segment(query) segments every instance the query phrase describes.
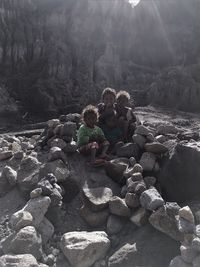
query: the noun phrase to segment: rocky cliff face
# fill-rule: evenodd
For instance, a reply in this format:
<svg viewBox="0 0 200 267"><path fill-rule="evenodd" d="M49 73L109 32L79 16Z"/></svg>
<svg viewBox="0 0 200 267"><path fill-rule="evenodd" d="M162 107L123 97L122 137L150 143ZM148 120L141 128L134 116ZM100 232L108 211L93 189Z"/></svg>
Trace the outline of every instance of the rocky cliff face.
<svg viewBox="0 0 200 267"><path fill-rule="evenodd" d="M24 109L33 112L62 112L78 110L84 105L90 102L95 103L99 97L102 89L106 86L129 90L139 104L144 104L152 102L185 109L198 108L198 84L191 74L186 73L184 68L176 67L180 75L174 75L172 81L168 73L174 70L174 66L194 67L199 69L198 56L200 51L199 26L199 11L200 4L197 0L159 1L147 1L143 0L133 9L127 1L116 1L58 0L38 1L34 0L15 2L2 0L0 4L1 11L0 28L0 70L2 82L6 85L10 94L23 105ZM177 101L179 92L181 96L181 104L177 106ZM179 76L183 76L180 87ZM166 83L166 77L170 82Z"/></svg>

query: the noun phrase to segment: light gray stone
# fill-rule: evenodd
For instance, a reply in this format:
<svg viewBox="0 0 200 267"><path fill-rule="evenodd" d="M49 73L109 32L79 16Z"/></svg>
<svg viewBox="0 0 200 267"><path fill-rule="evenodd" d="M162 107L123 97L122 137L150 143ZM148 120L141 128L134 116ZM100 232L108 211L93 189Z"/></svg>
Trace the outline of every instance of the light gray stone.
<svg viewBox="0 0 200 267"><path fill-rule="evenodd" d="M143 208L150 210L155 210L160 207L164 205L164 203L165 203L163 199L159 193L156 189L157 188L150 188L142 193L140 197L140 202Z"/></svg>
<svg viewBox="0 0 200 267"><path fill-rule="evenodd" d="M52 237L54 233L54 227L52 223L45 217L44 218L40 224L39 225L37 229L38 231L41 235L43 244L46 244Z"/></svg>
<svg viewBox="0 0 200 267"><path fill-rule="evenodd" d="M10 221L11 226L13 230L18 230L25 227L25 226L29 226L32 225L33 219L32 215L27 211L19 211L15 213L11 216Z"/></svg>
<svg viewBox="0 0 200 267"><path fill-rule="evenodd" d="M192 263L192 262L194 259L198 254L198 252L191 247L186 245L181 245L180 249L181 255L183 260L188 263Z"/></svg>
<svg viewBox="0 0 200 267"><path fill-rule="evenodd" d="M200 252L200 237L195 237L192 241L192 248L197 251Z"/></svg>
<svg viewBox="0 0 200 267"><path fill-rule="evenodd" d="M131 208L138 208L140 205L139 198L136 194L132 193L127 193L125 197L125 201L128 207Z"/></svg>
<svg viewBox="0 0 200 267"><path fill-rule="evenodd" d="M33 255L29 254L22 254L20 255L5 255L1 257L0 258L0 267L34 267L40 267L37 262L37 261Z"/></svg>
<svg viewBox="0 0 200 267"><path fill-rule="evenodd" d="M32 190L30 194L30 197L31 199L39 197L42 195L42 189L41 188L37 188L33 190Z"/></svg>
<svg viewBox="0 0 200 267"><path fill-rule="evenodd" d="M130 215L130 210L126 204L125 200L120 198L120 197L115 196L110 200L109 204L109 208L111 213L115 215L126 217L129 217Z"/></svg>
<svg viewBox="0 0 200 267"><path fill-rule="evenodd" d="M154 168L156 161L156 156L152 153L148 152L144 152L142 155L141 159L140 160L140 165L142 166L144 171L152 171Z"/></svg>
<svg viewBox="0 0 200 267"><path fill-rule="evenodd" d="M145 225L148 221L148 216L149 216L147 212L144 208L139 208L136 212L135 210L130 219L132 223L133 222L136 225L140 227L141 226Z"/></svg>
<svg viewBox="0 0 200 267"><path fill-rule="evenodd" d="M93 232L86 232L82 231L84 232L69 232L63 235L61 239L61 248L64 254L71 264L75 267L89 267L94 263L101 258L103 258L106 254L110 246L110 242L108 238L106 233L101 231Z"/></svg>
<svg viewBox="0 0 200 267"><path fill-rule="evenodd" d="M142 125L140 125L136 128L135 133L136 134L141 134L139 135L147 136L149 134L150 130L146 127Z"/></svg>
<svg viewBox="0 0 200 267"><path fill-rule="evenodd" d="M192 265L185 262L183 260L181 257L182 256L179 256L175 257L175 258L171 260L169 267L194 267Z"/></svg>
<svg viewBox="0 0 200 267"><path fill-rule="evenodd" d="M0 161L1 161L11 158L13 156L13 152L11 151L0 151Z"/></svg>
<svg viewBox="0 0 200 267"><path fill-rule="evenodd" d="M8 166L5 166L3 170L3 173L11 186L12 186L16 185L17 181L17 172L15 170Z"/></svg>
<svg viewBox="0 0 200 267"><path fill-rule="evenodd" d="M192 267L199 267L200 265L200 255L196 257L193 261L193 263Z"/></svg>
<svg viewBox="0 0 200 267"><path fill-rule="evenodd" d="M107 230L108 234L112 235L115 234L119 233L123 227L123 222L121 218L115 215L110 215L107 222Z"/></svg>
<svg viewBox="0 0 200 267"><path fill-rule="evenodd" d="M146 138L143 136L139 134L134 134L132 137L132 138L134 142L135 143L142 149L143 149L146 142Z"/></svg>
<svg viewBox="0 0 200 267"><path fill-rule="evenodd" d="M195 220L194 222L194 216L189 206L186 206L180 209L179 210L179 216L184 219L188 221L193 224L194 224Z"/></svg>
<svg viewBox="0 0 200 267"><path fill-rule="evenodd" d="M144 147L145 151L157 154L163 154L167 152L168 150L168 148L164 145L158 142L153 142L151 143L146 143Z"/></svg>

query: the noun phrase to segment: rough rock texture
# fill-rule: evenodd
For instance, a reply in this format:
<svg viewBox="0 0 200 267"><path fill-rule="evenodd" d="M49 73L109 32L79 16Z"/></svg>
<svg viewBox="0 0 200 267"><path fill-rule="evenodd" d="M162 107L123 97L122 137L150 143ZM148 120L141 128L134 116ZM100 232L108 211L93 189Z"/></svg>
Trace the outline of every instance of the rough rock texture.
<svg viewBox="0 0 200 267"><path fill-rule="evenodd" d="M111 213L115 215L127 217L131 216L130 215L130 210L128 206L126 204L125 200L120 198L120 197L115 196L110 200L109 204L109 208Z"/></svg>
<svg viewBox="0 0 200 267"><path fill-rule="evenodd" d="M170 263L169 267L192 267L192 265L185 262L184 261L181 257L182 256L178 256L174 258Z"/></svg>
<svg viewBox="0 0 200 267"><path fill-rule="evenodd" d="M75 267L89 267L96 261L101 258L105 256L106 253L110 246L110 242L105 232L69 232L65 234L64 234L61 239L61 248L64 254L71 264Z"/></svg>
<svg viewBox="0 0 200 267"><path fill-rule="evenodd" d="M153 210L152 211L164 205L164 201L160 194L159 193L156 189L157 188L153 188L146 190L141 194L140 198L140 202L142 206L143 207L149 210Z"/></svg>
<svg viewBox="0 0 200 267"><path fill-rule="evenodd" d="M33 255L29 254L23 254L19 255L5 255L1 257L0 258L0 267L10 267L8 266L17 267L39 267L37 261Z"/></svg>
<svg viewBox="0 0 200 267"><path fill-rule="evenodd" d="M164 163L161 169L159 176L159 181L161 185L164 195L164 197L171 201L182 202L193 198L200 193L200 182L199 178L197 174L200 173L200 142L182 142L181 144L177 144L170 154L170 157Z"/></svg>
<svg viewBox="0 0 200 267"><path fill-rule="evenodd" d="M136 244L130 245L132 244L126 244L123 246L118 250L109 258L108 263L108 267L120 267L124 266L128 267L132 267L134 263L134 259L137 251Z"/></svg>

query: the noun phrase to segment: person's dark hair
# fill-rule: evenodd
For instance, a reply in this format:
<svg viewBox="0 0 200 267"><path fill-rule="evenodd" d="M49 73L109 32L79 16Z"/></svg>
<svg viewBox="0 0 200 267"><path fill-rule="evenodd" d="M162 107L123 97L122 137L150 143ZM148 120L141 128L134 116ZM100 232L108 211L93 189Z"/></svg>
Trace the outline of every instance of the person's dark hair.
<svg viewBox="0 0 200 267"><path fill-rule="evenodd" d="M122 90L118 92L116 96L116 98L117 100L121 98L126 98L129 102L130 98L130 95L127 91L123 90Z"/></svg>
<svg viewBox="0 0 200 267"><path fill-rule="evenodd" d="M116 93L115 89L109 88L110 87L106 88L105 88L102 93L102 99L104 99L105 95L111 94L111 96L112 94L115 99L116 97Z"/></svg>
<svg viewBox="0 0 200 267"><path fill-rule="evenodd" d="M82 119L85 120L85 118L89 115L96 115L98 119L99 115L98 110L95 106L91 105L89 105L87 106L83 109L82 115Z"/></svg>

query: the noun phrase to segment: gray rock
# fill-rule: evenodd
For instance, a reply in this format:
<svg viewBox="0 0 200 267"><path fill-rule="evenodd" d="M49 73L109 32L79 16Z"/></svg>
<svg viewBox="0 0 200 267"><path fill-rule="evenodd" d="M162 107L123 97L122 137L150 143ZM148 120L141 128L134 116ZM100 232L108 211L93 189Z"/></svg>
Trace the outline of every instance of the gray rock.
<svg viewBox="0 0 200 267"><path fill-rule="evenodd" d="M131 178L133 182L137 181L141 181L139 182L143 181L143 177L141 173L142 172L136 172L132 174Z"/></svg>
<svg viewBox="0 0 200 267"><path fill-rule="evenodd" d="M63 198L59 191L55 188L54 187L50 196L51 202L50 206L51 208L53 207L60 206L62 203L62 198Z"/></svg>
<svg viewBox="0 0 200 267"><path fill-rule="evenodd" d="M200 238L199 237L195 237L192 241L192 248L197 251L200 252Z"/></svg>
<svg viewBox="0 0 200 267"><path fill-rule="evenodd" d="M33 255L29 254L23 254L19 255L5 255L1 257L0 258L0 266L3 267L10 267L8 266L17 267L40 267L37 262L37 261Z"/></svg>
<svg viewBox="0 0 200 267"><path fill-rule="evenodd" d="M163 199L159 193L156 189L157 188L150 188L142 193L140 197L140 202L143 208L150 210L155 210L160 207L164 205L164 203L165 203Z"/></svg>
<svg viewBox="0 0 200 267"><path fill-rule="evenodd" d="M146 187L145 183L142 181L138 183L135 188L134 192L139 196L145 191L146 191L147 188Z"/></svg>
<svg viewBox="0 0 200 267"><path fill-rule="evenodd" d="M11 151L0 151L0 161L1 161L11 158L13 156L13 152Z"/></svg>
<svg viewBox="0 0 200 267"><path fill-rule="evenodd" d="M143 169L141 165L137 163L136 163L133 168L133 173L138 173L138 172L142 173L143 171Z"/></svg>
<svg viewBox="0 0 200 267"><path fill-rule="evenodd" d="M105 167L106 174L114 181L120 184L123 182L123 175L126 170L128 166L128 164L127 164L122 161L111 160L111 161L106 162Z"/></svg>
<svg viewBox="0 0 200 267"><path fill-rule="evenodd" d="M200 255L196 257L193 261L193 263L192 267L199 267L200 265Z"/></svg>
<svg viewBox="0 0 200 267"><path fill-rule="evenodd" d="M11 186L12 186L16 185L17 181L17 172L10 167L9 166L5 166L3 170L3 176L4 174L6 178Z"/></svg>
<svg viewBox="0 0 200 267"><path fill-rule="evenodd" d="M174 239L178 241L183 241L184 237L183 233L180 233L177 226L177 222L175 218L172 218L167 214L165 206L160 208L153 213L152 214L149 219L149 221L153 227L169 236Z"/></svg>
<svg viewBox="0 0 200 267"><path fill-rule="evenodd" d="M38 234L33 226L27 226L19 230L16 234L12 234L6 238L1 242L4 253L7 254L11 253L18 254L32 254L35 258L39 260L41 258L42 254L42 243L41 236Z"/></svg>
<svg viewBox="0 0 200 267"><path fill-rule="evenodd" d="M37 229L38 231L41 235L43 244L46 244L52 237L54 233L54 227L52 223L45 217L44 218L40 224L39 225Z"/></svg>
<svg viewBox="0 0 200 267"><path fill-rule="evenodd" d="M108 218L109 214L109 210L107 209L101 210L97 212L95 212L91 210L85 205L83 205L80 209L80 214L83 219L91 226L94 227L101 226L105 224Z"/></svg>
<svg viewBox="0 0 200 267"><path fill-rule="evenodd" d="M179 256L175 257L175 258L171 260L169 267L194 267L192 265L185 262L184 261L181 257L182 256Z"/></svg>
<svg viewBox="0 0 200 267"><path fill-rule="evenodd" d="M30 199L40 197L42 194L42 189L41 188L37 188L33 190L32 190L30 194L30 198L32 198Z"/></svg>
<svg viewBox="0 0 200 267"><path fill-rule="evenodd" d="M110 246L110 242L105 232L98 231L96 232L69 232L63 235L61 239L61 248L64 254L71 264L72 266L81 267L89 267L94 263L101 258L103 258L106 254Z"/></svg>
<svg viewBox="0 0 200 267"><path fill-rule="evenodd" d="M130 215L130 210L126 204L125 200L120 198L120 197L115 196L110 200L109 204L109 208L111 213L115 215L126 217L129 217Z"/></svg>
<svg viewBox="0 0 200 267"><path fill-rule="evenodd" d="M146 142L146 138L143 136L139 134L134 134L132 138L134 142L135 143L142 149L143 149Z"/></svg>
<svg viewBox="0 0 200 267"><path fill-rule="evenodd" d="M54 139L50 141L50 146L51 148L56 147L61 149L61 150L65 148L67 144L66 143L63 139L58 138L54 138ZM49 142L48 143L49 145ZM53 153L53 150L52 151Z"/></svg>
<svg viewBox="0 0 200 267"><path fill-rule="evenodd" d="M83 188L83 193L85 198L89 204L92 210L97 211L104 209L106 207L108 207L108 204L111 199L113 195L113 193L111 189L106 187L100 187L96 188Z"/></svg>
<svg viewBox="0 0 200 267"><path fill-rule="evenodd" d="M151 133L148 133L147 137L146 135L147 142L154 142L155 138L153 133L149 132Z"/></svg>
<svg viewBox="0 0 200 267"><path fill-rule="evenodd" d="M198 224L197 226L196 224L195 231L195 235L198 237L200 237L200 224Z"/></svg>
<svg viewBox="0 0 200 267"><path fill-rule="evenodd" d="M127 243L114 253L108 260L108 267L122 267L120 266L132 267L133 265L134 260L137 252L136 244L134 244L132 245Z"/></svg>
<svg viewBox="0 0 200 267"><path fill-rule="evenodd" d="M46 213L51 202L50 198L46 196L45 197L41 197L32 199L30 199L22 210L23 211L28 211L33 217L33 225L36 227L38 227L40 223L41 223L44 218L45 213Z"/></svg>
<svg viewBox="0 0 200 267"><path fill-rule="evenodd" d="M123 222L121 218L115 215L110 215L107 222L107 230L108 234L112 235L115 234L119 233L123 227Z"/></svg>
<svg viewBox="0 0 200 267"><path fill-rule="evenodd" d="M153 142L151 143L146 143L144 147L145 151L157 154L163 154L167 152L168 150L168 148L164 145L158 142Z"/></svg>
<svg viewBox="0 0 200 267"><path fill-rule="evenodd" d="M178 226L179 231L182 233L186 234L190 234L194 233L195 229L195 225L192 223L191 223L178 215L177 214L176 218Z"/></svg>
<svg viewBox="0 0 200 267"><path fill-rule="evenodd" d="M149 213L143 208L139 208L136 212L135 210L133 214L132 214L130 219L132 223L133 222L136 225L140 227L141 226L145 225L148 221Z"/></svg>
<svg viewBox="0 0 200 267"><path fill-rule="evenodd" d="M155 137L155 140L158 142L163 143L167 140L166 136L162 135L159 135Z"/></svg>
<svg viewBox="0 0 200 267"><path fill-rule="evenodd" d="M42 190L42 194L46 196L50 196L52 194L53 190L53 186L50 182L50 181L45 178L43 178L38 184L38 188L39 186Z"/></svg>
<svg viewBox="0 0 200 267"><path fill-rule="evenodd" d="M24 226L28 226L32 225L33 219L32 215L27 211L19 211L15 213L11 216L10 220L10 224L13 230L21 230L19 229L26 227Z"/></svg>
<svg viewBox="0 0 200 267"><path fill-rule="evenodd" d="M76 124L77 123L71 122L70 121L65 123L64 124L61 131L61 136L75 136L76 134L77 127Z"/></svg>
<svg viewBox="0 0 200 267"><path fill-rule="evenodd" d="M139 135L147 136L149 134L150 130L146 127L142 125L140 125L136 128L135 133L136 134L141 134Z"/></svg>
<svg viewBox="0 0 200 267"><path fill-rule="evenodd" d="M162 135L163 133L163 135L170 134L177 134L179 130L176 126L168 124L161 124L163 125L159 125L157 128L157 133Z"/></svg>
<svg viewBox="0 0 200 267"><path fill-rule="evenodd" d="M144 152L142 155L141 159L140 160L140 165L142 166L144 171L152 171L154 168L156 161L156 156L152 153L148 152Z"/></svg>
<svg viewBox="0 0 200 267"><path fill-rule="evenodd" d="M193 224L195 223L194 216L189 206L186 206L180 209L179 210L179 216L184 219L188 221Z"/></svg>
<svg viewBox="0 0 200 267"><path fill-rule="evenodd" d="M139 148L137 144L132 143L128 143L124 145L119 148L116 153L118 157L126 157L128 158L133 157L137 159L138 159L139 155Z"/></svg>
<svg viewBox="0 0 200 267"><path fill-rule="evenodd" d="M127 187L128 186L124 185L121 190L121 194L120 192L121 198L125 198L127 191Z"/></svg>
<svg viewBox="0 0 200 267"><path fill-rule="evenodd" d="M179 210L181 207L175 202L166 202L166 205L165 206L167 215L174 219L176 215L177 216L179 212Z"/></svg>
<svg viewBox="0 0 200 267"><path fill-rule="evenodd" d="M63 157L63 152L61 148L57 147L53 146L55 147L51 147L51 148L48 155L48 161L53 161L59 159L61 159L62 161Z"/></svg>
<svg viewBox="0 0 200 267"><path fill-rule="evenodd" d="M66 144L65 148L62 150L66 153L72 153L76 152L76 151L78 147L75 141L71 141L71 142Z"/></svg>
<svg viewBox="0 0 200 267"><path fill-rule="evenodd" d="M125 201L128 207L131 208L138 208L140 205L139 198L136 194L132 193L127 193L125 197Z"/></svg>
<svg viewBox="0 0 200 267"><path fill-rule="evenodd" d="M180 250L182 258L186 263L192 263L192 261L195 260L193 259L197 257L198 253L198 252L191 247L190 246L182 245L181 244Z"/></svg>
<svg viewBox="0 0 200 267"><path fill-rule="evenodd" d="M136 159L134 157L130 157L129 162L130 166L134 167L133 166L136 164Z"/></svg>

